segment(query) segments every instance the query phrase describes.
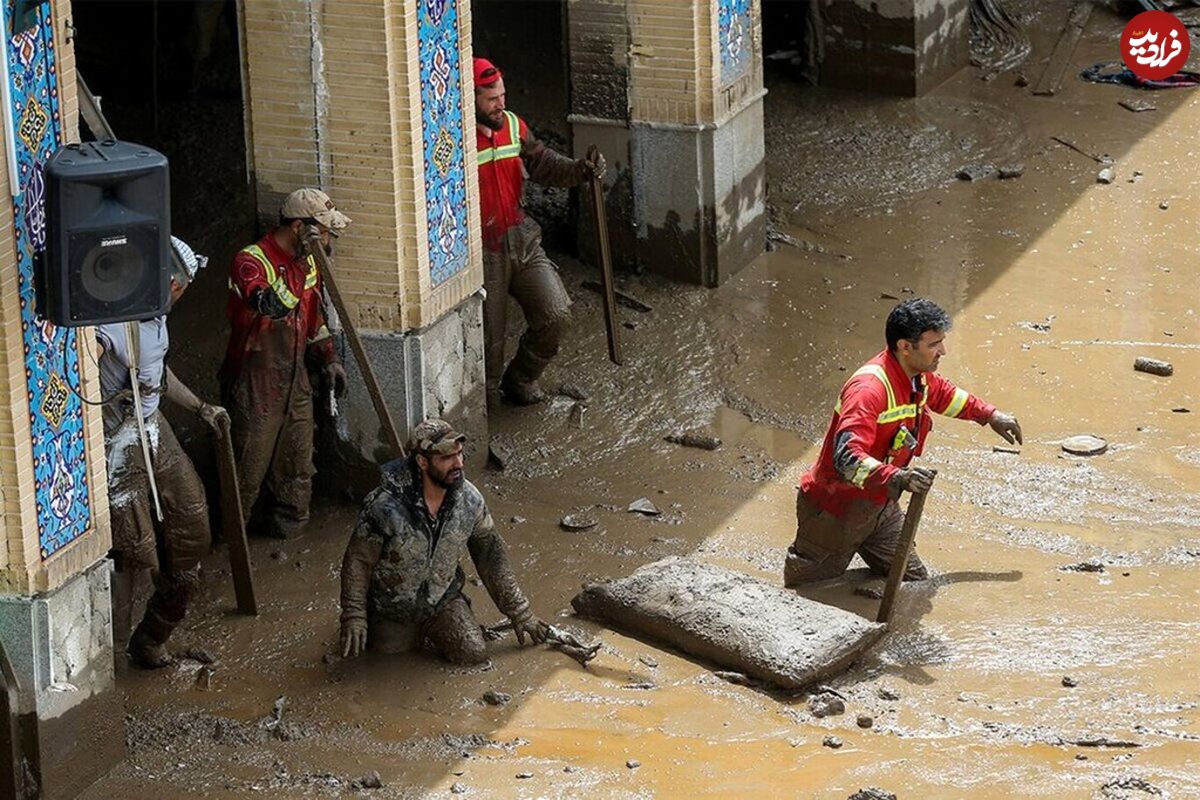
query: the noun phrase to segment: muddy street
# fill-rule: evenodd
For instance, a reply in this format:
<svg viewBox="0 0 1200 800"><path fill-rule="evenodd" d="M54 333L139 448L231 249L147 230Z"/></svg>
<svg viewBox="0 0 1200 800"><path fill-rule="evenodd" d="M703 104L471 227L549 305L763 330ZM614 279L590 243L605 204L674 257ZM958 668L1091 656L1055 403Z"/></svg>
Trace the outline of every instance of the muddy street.
<svg viewBox="0 0 1200 800"><path fill-rule="evenodd" d="M257 619L237 616L224 550L205 561L204 590L172 646L206 648L217 663L183 657L162 672L120 671L130 758L84 797L794 797L845 798L868 786L909 797L1200 798L1200 325L1196 280L1200 98L1188 89L1154 93L1157 111L1135 114L1117 105L1138 91L1068 79L1058 96L1034 97L1007 72L985 83L969 68L923 100L888 100L800 87L780 73L768 78L766 145L775 248L716 290L685 287L646 275L623 276L620 288L652 309L619 308L627 365L606 361L600 296L580 286L595 270L561 257L576 313L575 330L544 382L587 387L587 402L559 394L537 408L502 408L489 420L510 456L504 470L474 471L536 613L556 626L604 641L588 669L544 646L519 651L511 635L494 642L485 668L455 668L424 655L337 657L339 562L358 508L324 505L299 539L251 541L261 606ZM839 388L856 368L883 347L883 321L897 300L921 294L937 300L955 317L941 373L1021 419L1026 445L1010 454L987 428L940 418L921 463L939 469L916 544L934 577L902 589L892 629L863 659L828 685L844 699L844 713L816 716L807 693L785 694L725 681L710 665L574 616L569 602L586 580L623 575L664 556L687 555L780 584L784 550L795 535L795 484L816 455ZM847 576L804 589L803 595L874 619L883 582L856 563ZM1104 60L1125 20L1097 10L1076 53L1079 64ZM961 181L958 170L979 163L1022 165L1020 178ZM1089 457L1064 453L1061 440L1079 433L1105 438L1107 452ZM1097 183L1099 164L1051 139L1056 135L1114 159L1114 182ZM716 451L680 446L663 437L696 428L723 440ZM501 620L468 565L468 592L481 621ZM1172 362L1169 378L1133 370L1141 356ZM599 524L573 533L558 523L570 512L591 514ZM645 496L663 512L651 517L625 510ZM1028 74L1037 76L1048 45L1037 39Z"/></svg>

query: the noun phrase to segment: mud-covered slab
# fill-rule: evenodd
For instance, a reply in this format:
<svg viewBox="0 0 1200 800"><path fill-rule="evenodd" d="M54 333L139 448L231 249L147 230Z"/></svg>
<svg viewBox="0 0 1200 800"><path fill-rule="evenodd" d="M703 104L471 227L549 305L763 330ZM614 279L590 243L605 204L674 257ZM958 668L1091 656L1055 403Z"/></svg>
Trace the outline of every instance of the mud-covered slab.
<svg viewBox="0 0 1200 800"><path fill-rule="evenodd" d="M806 599L796 593L737 572L679 557L670 557L641 567L628 577L589 584L571 601L576 613L673 646L686 653L784 688L796 689L828 678L845 669L882 635L884 627L852 613Z"/></svg>

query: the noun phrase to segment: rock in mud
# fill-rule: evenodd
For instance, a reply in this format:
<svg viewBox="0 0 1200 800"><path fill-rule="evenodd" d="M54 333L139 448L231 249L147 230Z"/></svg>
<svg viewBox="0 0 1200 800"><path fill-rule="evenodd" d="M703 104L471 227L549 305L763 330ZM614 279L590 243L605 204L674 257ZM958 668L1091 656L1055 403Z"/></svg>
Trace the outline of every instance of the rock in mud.
<svg viewBox="0 0 1200 800"><path fill-rule="evenodd" d="M1030 85L1030 80L1026 75L1022 73L1018 73L1016 78L1014 82L1014 85L1021 88L1026 87ZM850 800L854 800L853 798Z"/></svg>
<svg viewBox="0 0 1200 800"><path fill-rule="evenodd" d="M1137 371L1156 375L1166 377L1173 375L1173 365L1169 362L1146 357L1138 357L1134 363L1134 370Z"/></svg>
<svg viewBox="0 0 1200 800"><path fill-rule="evenodd" d="M654 669L659 666L659 662L651 656L647 655L642 655L637 658L641 663L650 668Z"/></svg>
<svg viewBox="0 0 1200 800"><path fill-rule="evenodd" d="M640 761L634 759L630 759L626 761L626 767L629 769L635 769L641 766Z"/></svg>
<svg viewBox="0 0 1200 800"><path fill-rule="evenodd" d="M853 590L853 594L864 597L876 600L881 600L883 596L881 589L879 587L871 585L862 585L857 587Z"/></svg>
<svg viewBox="0 0 1200 800"><path fill-rule="evenodd" d="M1115 800L1126 800L1138 796L1132 793L1137 792L1158 796L1162 796L1162 790L1144 779L1132 777L1126 777L1104 784L1101 788L1101 796Z"/></svg>
<svg viewBox="0 0 1200 800"><path fill-rule="evenodd" d="M482 700L486 703L495 706L503 706L510 702L512 698L510 694L491 690L483 693Z"/></svg>
<svg viewBox="0 0 1200 800"><path fill-rule="evenodd" d="M521 772L514 775L518 779L529 779L533 777L533 773L529 772Z"/></svg>
<svg viewBox="0 0 1200 800"><path fill-rule="evenodd" d="M1073 455L1086 456L1092 456L1102 454L1107 451L1108 443L1103 438L1089 434L1082 434L1069 437L1063 440L1061 446L1063 451Z"/></svg>
<svg viewBox="0 0 1200 800"><path fill-rule="evenodd" d="M634 513L638 513L649 516L657 516L661 514L660 509L646 497L642 497L630 503L627 509L628 512Z"/></svg>
<svg viewBox="0 0 1200 800"><path fill-rule="evenodd" d="M561 520L559 525L564 529L570 531L580 531L587 530L594 527L598 524L598 520L589 514L581 513L566 514Z"/></svg>
<svg viewBox="0 0 1200 800"><path fill-rule="evenodd" d="M845 712L845 704L843 700L831 694L820 694L814 696L809 700L808 707L810 713L817 718L821 718L840 715Z"/></svg>
<svg viewBox="0 0 1200 800"><path fill-rule="evenodd" d="M525 517L517 515L515 515L510 518L510 523L516 525L522 524L527 521Z"/></svg>
<svg viewBox="0 0 1200 800"><path fill-rule="evenodd" d="M511 447L505 442L497 438L493 438L489 443L488 448L489 463L493 464L499 471L504 471L512 459L514 454Z"/></svg>
<svg viewBox="0 0 1200 800"><path fill-rule="evenodd" d="M1016 455L1020 455L1021 451L1021 448L999 445L993 445L992 452L997 453Z"/></svg>
<svg viewBox="0 0 1200 800"><path fill-rule="evenodd" d="M1099 170L1097 174L1097 183L1104 184L1112 184L1115 179L1115 170L1110 166L1106 166Z"/></svg>
<svg viewBox="0 0 1200 800"><path fill-rule="evenodd" d="M833 749L840 749L843 745L842 739L836 736L825 736L822 742L823 746Z"/></svg>
<svg viewBox="0 0 1200 800"><path fill-rule="evenodd" d="M852 613L807 599L780 587L734 571L680 557L670 557L641 567L628 577L589 584L571 602L577 614L612 623L653 640L662 640L688 653L726 668L787 689L800 689L841 673L883 634L883 627Z"/></svg>
<svg viewBox="0 0 1200 800"><path fill-rule="evenodd" d="M459 782L455 782L450 788L451 794L463 794L467 792L469 788L464 784Z"/></svg>
<svg viewBox="0 0 1200 800"><path fill-rule="evenodd" d="M1114 739L1102 736L1094 736L1071 740L1068 743L1082 747L1134 749L1142 746L1140 743L1127 740Z"/></svg>
<svg viewBox="0 0 1200 800"><path fill-rule="evenodd" d="M1169 201L1165 200L1160 202L1159 206L1160 210L1169 210Z"/></svg>
<svg viewBox="0 0 1200 800"><path fill-rule="evenodd" d="M215 672L210 666L204 665L197 671L195 684L197 689L204 691L211 691L213 684L213 679Z"/></svg>
<svg viewBox="0 0 1200 800"><path fill-rule="evenodd" d="M195 661L205 665L211 665L216 663L217 659L207 648L193 645L184 650L180 655L181 658Z"/></svg>
<svg viewBox="0 0 1200 800"><path fill-rule="evenodd" d="M1078 686L1077 680L1070 676L1064 676L1062 679L1061 684L1063 687L1070 688L1074 688Z"/></svg>
<svg viewBox="0 0 1200 800"><path fill-rule="evenodd" d="M587 390L577 384L571 383L563 383L558 390L558 394L565 396L577 401L584 402L588 400L590 396Z"/></svg>
<svg viewBox="0 0 1200 800"><path fill-rule="evenodd" d="M663 438L667 441L682 446L714 451L722 447L722 440L714 436L699 432L693 431L689 432L676 432Z"/></svg>
<svg viewBox="0 0 1200 800"><path fill-rule="evenodd" d="M973 182L985 179L990 177L996 173L996 168L990 164L978 164L976 165L971 165L961 168L956 174L956 178Z"/></svg>
<svg viewBox="0 0 1200 800"><path fill-rule="evenodd" d="M1024 165L1019 163L1015 164L1001 166L998 171L999 178L1005 180L1017 178L1022 176L1024 172Z"/></svg>
<svg viewBox="0 0 1200 800"><path fill-rule="evenodd" d="M897 795L875 787L869 787L865 789L861 789L849 796L848 800L897 800Z"/></svg>
<svg viewBox="0 0 1200 800"><path fill-rule="evenodd" d="M378 771L372 770L367 773L356 782L362 789L378 789L383 788L383 783L380 775Z"/></svg>
<svg viewBox="0 0 1200 800"><path fill-rule="evenodd" d="M1132 112L1138 113L1141 112L1154 111L1157 107L1153 104L1147 101L1138 99L1123 99L1118 101L1118 105Z"/></svg>
<svg viewBox="0 0 1200 800"><path fill-rule="evenodd" d="M876 693L879 698L888 701L898 701L901 696L897 691L889 687L880 687Z"/></svg>
<svg viewBox="0 0 1200 800"><path fill-rule="evenodd" d="M1091 573L1103 573L1106 569L1104 564L1100 562L1092 560L1093 561L1084 561L1066 565L1059 567L1059 571Z"/></svg>
<svg viewBox="0 0 1200 800"><path fill-rule="evenodd" d="M856 723L859 728L864 729L869 729L873 727L874 721L873 717L863 714L857 717Z"/></svg>

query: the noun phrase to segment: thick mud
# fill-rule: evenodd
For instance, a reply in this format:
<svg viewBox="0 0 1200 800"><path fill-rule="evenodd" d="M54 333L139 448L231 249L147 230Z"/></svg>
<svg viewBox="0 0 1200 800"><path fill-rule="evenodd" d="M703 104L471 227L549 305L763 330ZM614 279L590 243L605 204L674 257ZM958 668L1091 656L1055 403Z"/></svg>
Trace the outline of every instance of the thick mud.
<svg viewBox="0 0 1200 800"><path fill-rule="evenodd" d="M476 474L539 615L605 644L587 669L552 649L518 650L510 637L494 642L488 666L461 670L420 655L336 659L338 564L356 509L327 506L297 541L252 543L263 613L253 620L235 615L228 566L219 552L206 562L205 591L178 637L178 648L202 644L219 658L208 678L192 659L157 673L121 672L131 758L85 796L104 797L517 797L788 796L843 798L871 786L905 797L1200 797L1200 435L1200 325L1194 266L1200 97L1183 90L1155 93L1156 111L1134 115L1117 104L1137 91L1069 80L1056 98L1034 97L1008 74L984 83L972 69L921 101L869 101L846 94L811 95L774 83L767 101L772 198L780 231L812 247L781 244L717 290L689 289L642 275L622 285L654 310L619 308L627 365L607 363L598 295L580 287L594 272L562 259L577 315L576 331L547 380L587 387L588 401L561 396L535 409L502 409L491 422L512 453L506 470ZM891 631L852 668L830 682L846 713L815 717L804 694L788 698L731 683L678 652L574 618L568 602L582 584L670 556L687 556L777 582L794 528L793 485L814 456L837 390L851 371L882 347L882 322L897 297L933 296L956 316L943 373L1019 416L1027 439L1019 454L993 452L994 434L967 423L939 420L923 461L940 471L916 545L935 577L902 589ZM880 581L857 569L804 595L873 619ZM855 165L832 142L862 142L869 115L916 132L885 139L891 161ZM1111 58L1123 20L1098 8L1074 59L1080 65ZM964 165L1010 158L1024 163L1023 177L969 182L953 178ZM1026 69L1034 80L1058 30L1058 12L1046 11ZM1083 432L1106 438L1109 451L1087 459L1062 452L1061 440ZM1115 158L1115 182L1096 183L1097 163L1051 140L1053 135ZM678 446L663 437L696 428L723 440L717 451ZM1133 371L1139 356L1172 361L1171 378ZM575 510L599 521L586 531L565 532L558 521ZM483 591L472 584L475 609L485 623L499 618ZM656 517L626 511L643 496L664 512ZM913 180L898 181L890 166L904 160ZM488 690L512 695L502 706L482 700Z"/></svg>

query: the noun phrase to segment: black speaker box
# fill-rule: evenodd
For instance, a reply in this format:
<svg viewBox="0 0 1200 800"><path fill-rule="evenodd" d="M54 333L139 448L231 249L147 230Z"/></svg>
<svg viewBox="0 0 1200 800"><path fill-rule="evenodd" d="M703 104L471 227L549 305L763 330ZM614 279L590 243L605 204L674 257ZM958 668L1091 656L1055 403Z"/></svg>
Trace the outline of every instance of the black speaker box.
<svg viewBox="0 0 1200 800"><path fill-rule="evenodd" d="M68 145L56 151L45 167L47 240L35 281L38 314L60 326L73 327L152 318L165 314L169 307L171 264L168 160L150 147L113 140Z"/></svg>

